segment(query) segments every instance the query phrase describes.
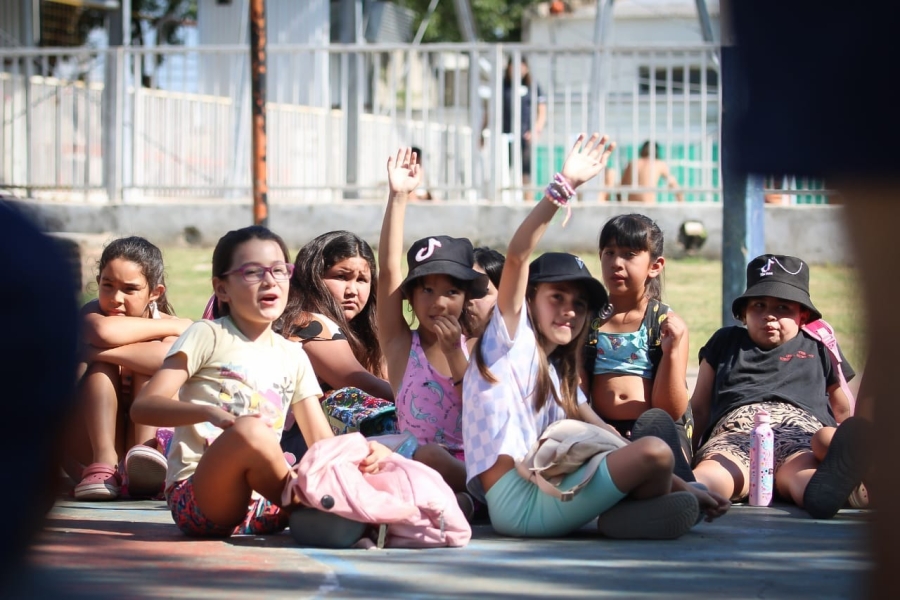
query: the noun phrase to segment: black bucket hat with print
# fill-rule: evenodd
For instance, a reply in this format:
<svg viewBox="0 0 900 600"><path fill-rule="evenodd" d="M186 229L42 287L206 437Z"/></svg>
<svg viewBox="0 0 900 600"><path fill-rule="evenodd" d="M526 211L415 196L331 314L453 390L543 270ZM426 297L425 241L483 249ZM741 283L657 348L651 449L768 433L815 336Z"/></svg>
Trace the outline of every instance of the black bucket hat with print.
<svg viewBox="0 0 900 600"><path fill-rule="evenodd" d="M736 319L741 320L748 298L767 296L795 302L811 311L810 320L820 319L822 315L814 306L809 295L809 269L807 264L799 258L785 255L765 254L755 258L748 264L746 272L747 288L745 292L733 301L732 312Z"/></svg>
<svg viewBox="0 0 900 600"><path fill-rule="evenodd" d="M562 252L546 252L529 264L528 284L576 281L581 283L586 287L588 305L591 310L599 310L608 304L608 295L602 283L592 276L581 258L573 254Z"/></svg>
<svg viewBox="0 0 900 600"><path fill-rule="evenodd" d="M487 289L487 276L472 268L475 263L474 248L469 239L441 235L420 239L413 243L407 253L408 274L400 287L409 298L409 286L412 281L427 275L446 275L461 281L475 282L470 291L477 293L478 290Z"/></svg>

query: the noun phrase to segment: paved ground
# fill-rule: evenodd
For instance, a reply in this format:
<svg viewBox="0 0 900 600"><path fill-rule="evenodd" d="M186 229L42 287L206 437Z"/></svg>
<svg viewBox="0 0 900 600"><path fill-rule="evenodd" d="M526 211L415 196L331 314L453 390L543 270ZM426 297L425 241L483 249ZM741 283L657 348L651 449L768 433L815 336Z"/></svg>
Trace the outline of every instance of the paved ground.
<svg viewBox="0 0 900 600"><path fill-rule="evenodd" d="M714 524L703 523L676 542L627 542L602 539L588 527L576 537L558 540L518 540L495 535L488 525L477 525L473 541L463 549L398 550L323 550L298 547L288 533L266 537L241 536L226 540L193 540L182 535L175 527L163 501L80 503L61 500L50 514L46 528L31 552L30 562L34 567L18 597L151 598L286 598L559 597L630 597L781 598L860 598L870 562L865 544L867 511L844 510L831 521L815 521L795 507L781 505L771 508L737 506Z"/></svg>

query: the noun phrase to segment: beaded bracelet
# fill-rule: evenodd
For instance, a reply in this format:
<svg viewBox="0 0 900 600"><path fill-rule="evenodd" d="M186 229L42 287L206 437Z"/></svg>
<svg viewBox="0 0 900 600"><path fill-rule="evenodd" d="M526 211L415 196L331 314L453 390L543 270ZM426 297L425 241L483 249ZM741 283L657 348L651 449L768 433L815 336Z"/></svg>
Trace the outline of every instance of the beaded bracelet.
<svg viewBox="0 0 900 600"><path fill-rule="evenodd" d="M551 181L546 188L545 193L548 200L560 208L566 208L567 214L562 225L564 228L571 216L571 206L568 204L575 194L575 190L564 177L560 173L556 173Z"/></svg>

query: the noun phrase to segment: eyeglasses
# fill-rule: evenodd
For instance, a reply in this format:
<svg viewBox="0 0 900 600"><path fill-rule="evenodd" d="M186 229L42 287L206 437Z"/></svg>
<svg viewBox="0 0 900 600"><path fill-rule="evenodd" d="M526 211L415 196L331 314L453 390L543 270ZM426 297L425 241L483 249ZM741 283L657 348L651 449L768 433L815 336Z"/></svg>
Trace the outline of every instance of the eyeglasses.
<svg viewBox="0 0 900 600"><path fill-rule="evenodd" d="M255 263L249 263L223 273L223 277L236 273L240 273L244 281L250 283L256 283L261 282L264 278L266 273L270 273L275 280L289 280L294 271L294 264L280 262L268 267Z"/></svg>

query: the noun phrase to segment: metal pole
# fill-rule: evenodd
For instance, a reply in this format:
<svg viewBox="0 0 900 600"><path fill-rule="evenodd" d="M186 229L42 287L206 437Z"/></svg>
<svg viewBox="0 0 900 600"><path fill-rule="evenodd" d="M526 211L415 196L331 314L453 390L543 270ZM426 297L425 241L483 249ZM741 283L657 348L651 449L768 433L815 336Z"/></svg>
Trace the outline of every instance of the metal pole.
<svg viewBox="0 0 900 600"><path fill-rule="evenodd" d="M472 10L469 0L454 0L455 10L457 21L463 41L472 43L477 41L477 34L476 27Z"/></svg>
<svg viewBox="0 0 900 600"><path fill-rule="evenodd" d="M252 158L253 216L255 225L268 226L269 214L267 196L268 189L267 172L266 96L266 33L265 0L250 0L250 33L252 132Z"/></svg>
<svg viewBox="0 0 900 600"><path fill-rule="evenodd" d="M729 0L721 0L720 9L722 36L721 63L722 105L722 134L721 163L723 187L723 237L722 248L723 290L722 325L734 324L731 308L733 300L743 292L745 284L745 269L748 262L764 252L764 225L763 180L761 176L748 174L739 166L736 151L740 141L737 137L738 118L746 102L745 85L740 76L737 51L734 46L730 28Z"/></svg>
<svg viewBox="0 0 900 600"><path fill-rule="evenodd" d="M346 187L342 196L346 199L355 199L359 197L358 183L359 179L359 160L360 120L362 113L362 100L363 86L361 81L363 55L357 52L351 52L347 58L347 105L342 107L345 116L346 130L345 136L346 162L345 177ZM340 43L345 44L360 44L362 40L362 0L341 0L340 9Z"/></svg>
<svg viewBox="0 0 900 600"><path fill-rule="evenodd" d="M602 88L604 61L604 56L607 51L605 46L608 42L609 31L613 18L613 0L599 0L597 5L594 28L594 54L592 60L590 83L590 98L588 118L588 132L599 131L601 125L600 121L601 103L604 92Z"/></svg>

